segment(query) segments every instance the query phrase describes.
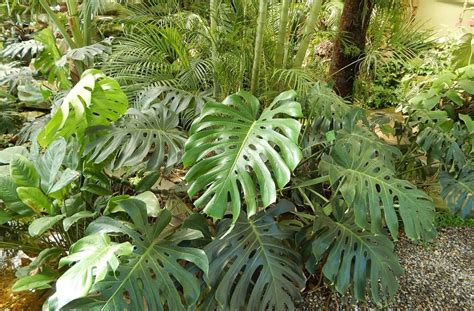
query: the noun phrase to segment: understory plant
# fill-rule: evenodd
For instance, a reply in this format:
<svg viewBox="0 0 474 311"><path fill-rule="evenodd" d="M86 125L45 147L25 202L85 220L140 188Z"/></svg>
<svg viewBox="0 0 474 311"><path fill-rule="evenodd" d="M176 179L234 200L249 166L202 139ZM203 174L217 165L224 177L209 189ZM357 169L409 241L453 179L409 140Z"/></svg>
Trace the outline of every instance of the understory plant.
<svg viewBox="0 0 474 311"><path fill-rule="evenodd" d="M392 247L402 231L411 240L431 239L434 235L434 208L430 197L406 180L398 178L395 169L400 150L387 144L373 132L370 119L363 109L350 106L324 86L316 84L309 96L298 101L295 91L285 91L268 103L261 102L249 92L241 91L226 97L222 102L212 101L205 103L188 131L184 130L181 115L172 101L156 102L128 109L128 100L116 81L97 70L88 70L66 96L28 148L16 147L0 151L0 160L9 170L0 177L1 220L2 224L16 224L26 238L20 243L6 237L1 242L5 248L12 245L36 257L29 265L18 270L14 291L48 289L50 293L43 310L194 309L294 309L309 276L321 272L329 286L342 294L349 292L358 300L369 299L380 306L395 295L402 269ZM173 187L163 186L174 178Z"/></svg>

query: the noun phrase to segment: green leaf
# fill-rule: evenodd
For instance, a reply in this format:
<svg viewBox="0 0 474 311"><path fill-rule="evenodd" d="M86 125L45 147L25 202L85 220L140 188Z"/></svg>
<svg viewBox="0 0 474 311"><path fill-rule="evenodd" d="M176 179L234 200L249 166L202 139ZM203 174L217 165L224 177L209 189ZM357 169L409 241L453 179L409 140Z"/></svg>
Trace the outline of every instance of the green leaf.
<svg viewBox="0 0 474 311"><path fill-rule="evenodd" d="M50 229L57 223L62 219L64 218L64 215L59 215L55 216L44 216L40 218L36 219L29 225L28 230L29 234L34 237L42 234Z"/></svg>
<svg viewBox="0 0 474 311"><path fill-rule="evenodd" d="M465 167L460 173L457 178L452 177L448 172L442 172L440 177L441 191L441 195L444 199L448 207L455 213L459 214L463 217L467 217L471 215L472 210L474 206L474 170Z"/></svg>
<svg viewBox="0 0 474 311"><path fill-rule="evenodd" d="M59 173L62 164L66 154L66 148L67 144L64 138L60 137L50 145L47 149L45 153L38 157L38 161L35 161L35 166L41 178L41 187L45 193L49 193Z"/></svg>
<svg viewBox="0 0 474 311"><path fill-rule="evenodd" d="M349 287L354 298L358 300L365 300L366 292L370 292L372 300L377 303L381 303L381 296L394 297L399 287L397 277L401 275L402 269L393 250L393 243L383 234L375 234L362 229L354 223L353 213L344 214L342 219L335 221L323 214L317 215L313 225L312 248L312 254L317 262L325 260L322 271L331 284L334 284L337 291L344 295Z"/></svg>
<svg viewBox="0 0 474 311"><path fill-rule="evenodd" d="M464 101L458 93L454 90L448 90L445 95L452 101L459 106L462 106L464 103Z"/></svg>
<svg viewBox="0 0 474 311"><path fill-rule="evenodd" d="M219 224L218 235L205 249L210 261L209 280L212 290L211 294L223 310L242 310L249 306L253 310L295 310L294 302L300 298L300 292L305 286L305 279L299 255L287 242L291 235L281 229L274 219L279 213L278 209L271 208L248 219L243 212L232 228L230 219L222 220ZM210 306L204 306L203 309L214 309Z"/></svg>
<svg viewBox="0 0 474 311"><path fill-rule="evenodd" d="M407 181L395 178L395 174L392 170L393 164L386 164L386 160L382 157L378 151L362 141L353 140L343 143L336 143L330 155L323 156L320 166L322 174L329 174L331 185L339 190L347 204L354 210L355 222L363 228L369 229L374 233L379 233L383 227L384 220L393 238L397 239L399 228L397 211L401 216L407 236L414 240L430 236L434 231L434 206L429 196L415 187Z"/></svg>
<svg viewBox="0 0 474 311"><path fill-rule="evenodd" d="M131 310L143 310L147 308L151 310L185 310L187 306L191 308L197 302L200 292L200 281L183 266L183 261L193 263L207 275L208 265L208 260L203 250L193 248L177 246L183 239L188 240L203 236L194 234L190 235L186 232L178 231L172 234L166 228L171 219L171 213L164 208L153 224L149 224L145 203L135 199L129 199L116 202L120 207L125 210L133 221L133 225L107 217L102 217L91 223L86 233L122 233L132 238L135 249L132 255L128 256L119 266L115 275L109 274L103 281L96 284L93 289L94 295L89 298L83 299L67 307L74 307L81 306L87 303L88 308L97 308L101 310L121 310L125 308ZM123 298L125 293L128 298L126 302ZM177 289L182 287L182 293Z"/></svg>
<svg viewBox="0 0 474 311"><path fill-rule="evenodd" d="M109 189L108 189L96 184L85 184L81 189L81 191L84 191L89 192L95 194L99 196L104 196L113 194L111 193L113 192Z"/></svg>
<svg viewBox="0 0 474 311"><path fill-rule="evenodd" d="M458 46L452 52L452 65L454 69L457 69L472 64L472 33L465 33L460 39Z"/></svg>
<svg viewBox="0 0 474 311"><path fill-rule="evenodd" d="M186 144L183 162L186 167L192 166L186 175L186 180L191 184L188 193L191 198L202 190L203 194L194 202L197 207L204 207L204 212L213 217L223 218L230 201L234 222L238 219L241 208L241 197L243 191L248 217L256 213L258 206L266 207L276 201L276 189L284 187L290 180L291 171L295 169L301 159L302 155L297 143L301 125L296 119L277 117L285 115L296 117L302 116L301 105L293 100L296 95L294 91L283 92L260 114L260 104L256 98L250 94L242 91L228 97L221 103L211 102L206 104L199 119L194 122L191 129L191 135ZM261 204L257 203L257 192L261 197Z"/></svg>
<svg viewBox="0 0 474 311"><path fill-rule="evenodd" d="M66 217L63 221L63 226L65 231L68 231L70 227L76 223L78 221L82 219L87 218L95 217L97 214L96 212L86 211L80 211L69 217Z"/></svg>
<svg viewBox="0 0 474 311"><path fill-rule="evenodd" d="M138 193L144 192L150 190L150 189L158 180L160 176L160 171L154 171L147 175L142 178L135 187L135 191Z"/></svg>
<svg viewBox="0 0 474 311"><path fill-rule="evenodd" d="M16 191L21 201L37 213L45 212L49 214L54 214L54 208L48 198L40 189L32 187L17 187Z"/></svg>
<svg viewBox="0 0 474 311"><path fill-rule="evenodd" d="M0 176L0 198L4 203L7 209L17 214L25 216L30 216L34 214L33 210L23 203L19 197L16 190L17 186L13 181L13 179L8 176Z"/></svg>
<svg viewBox="0 0 474 311"><path fill-rule="evenodd" d="M105 279L108 275L108 271L116 271L120 264L118 257L131 255L133 247L129 242L124 242L119 244L111 242L110 238L104 234L95 234L84 237L72 245L70 249L70 255L61 259L59 265L61 267L72 264L72 266L56 281L56 292L49 298L47 303L50 310L59 310L70 301L88 294L93 284Z"/></svg>
<svg viewBox="0 0 474 311"><path fill-rule="evenodd" d="M39 176L32 162L25 157L19 154L13 156L10 162L10 175L13 180L17 186L34 187L38 187L40 181Z"/></svg>
<svg viewBox="0 0 474 311"><path fill-rule="evenodd" d="M0 164L9 164L12 159L13 158L14 158L16 154L21 154L19 155L27 156L28 155L28 151L25 147L21 146L16 146L12 147L6 148L0 151Z"/></svg>
<svg viewBox="0 0 474 311"><path fill-rule="evenodd" d="M57 258L64 252L62 248L53 247L42 250L34 260L27 266L18 268L14 276L21 278L27 276L31 273L46 265L48 262Z"/></svg>
<svg viewBox="0 0 474 311"><path fill-rule="evenodd" d="M181 159L181 155L185 140L185 135L178 127L179 120L177 115L161 105L157 105L145 110L141 111L134 109L129 110L121 123L110 127L95 127L88 130L88 135L95 135L90 144L87 145L84 154L90 154L90 160L97 164L103 162L112 156L111 164L112 168L129 167L145 162L147 170L159 170L163 164L166 168L172 167Z"/></svg>
<svg viewBox="0 0 474 311"><path fill-rule="evenodd" d="M12 291L15 292L36 289L40 289L51 288L50 284L56 280L58 276L57 274L43 272L35 275L23 277L15 282L12 287Z"/></svg>
<svg viewBox="0 0 474 311"><path fill-rule="evenodd" d="M470 134L474 133L474 121L469 115L459 114L459 118L464 122Z"/></svg>
<svg viewBox="0 0 474 311"><path fill-rule="evenodd" d="M59 180L55 183L53 185L49 190L48 194L57 192L63 189L72 183L72 182L80 177L80 175L78 172L71 170L67 167L60 175L60 176Z"/></svg>
<svg viewBox="0 0 474 311"><path fill-rule="evenodd" d="M458 81L459 86L464 90L471 95L474 95L474 81L465 79L467 80L462 80Z"/></svg>
<svg viewBox="0 0 474 311"><path fill-rule="evenodd" d="M13 216L12 213L7 212L3 210L0 210L0 225L2 225L6 223L11 220L12 220Z"/></svg>
<svg viewBox="0 0 474 311"><path fill-rule="evenodd" d="M104 125L108 125L117 120L125 113L128 106L128 101L126 96L122 91L118 83L111 78L107 77L101 72L95 69L89 69L82 74L81 79L66 96L60 106L42 131L38 135L38 142L44 147L48 145L59 137L69 138L72 134L78 134L78 137L83 137L84 130L89 126Z"/></svg>
<svg viewBox="0 0 474 311"><path fill-rule="evenodd" d="M159 213L161 210L160 203L158 199L154 193L150 191L146 191L135 196L131 197L132 198L139 200L145 203L146 204L147 214L150 217L157 217Z"/></svg>

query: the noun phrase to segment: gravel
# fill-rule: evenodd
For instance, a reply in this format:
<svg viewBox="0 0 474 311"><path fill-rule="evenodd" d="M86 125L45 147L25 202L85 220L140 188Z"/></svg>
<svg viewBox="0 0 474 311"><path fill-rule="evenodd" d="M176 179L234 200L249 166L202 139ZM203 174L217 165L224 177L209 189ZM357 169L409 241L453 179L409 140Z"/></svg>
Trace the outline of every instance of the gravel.
<svg viewBox="0 0 474 311"><path fill-rule="evenodd" d="M438 236L432 243L414 243L402 237L396 245L396 252L405 271L400 280L400 287L397 297L382 309L391 310L474 310L474 259L472 235L474 231L473 227L440 228ZM358 303L352 302L350 297L343 297L334 293L323 285L305 294L299 310L341 309L364 310L376 310L372 304L364 302Z"/></svg>

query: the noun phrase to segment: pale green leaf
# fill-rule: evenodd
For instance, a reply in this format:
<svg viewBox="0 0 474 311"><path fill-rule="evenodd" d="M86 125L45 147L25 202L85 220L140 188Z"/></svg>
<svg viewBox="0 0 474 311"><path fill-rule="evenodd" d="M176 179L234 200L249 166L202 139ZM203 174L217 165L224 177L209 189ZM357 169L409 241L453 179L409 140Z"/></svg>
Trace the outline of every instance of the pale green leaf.
<svg viewBox="0 0 474 311"><path fill-rule="evenodd" d="M40 218L36 219L29 225L28 230L29 234L34 237L42 234L50 229L57 223L62 219L64 218L64 215L59 215L55 216L44 216Z"/></svg>

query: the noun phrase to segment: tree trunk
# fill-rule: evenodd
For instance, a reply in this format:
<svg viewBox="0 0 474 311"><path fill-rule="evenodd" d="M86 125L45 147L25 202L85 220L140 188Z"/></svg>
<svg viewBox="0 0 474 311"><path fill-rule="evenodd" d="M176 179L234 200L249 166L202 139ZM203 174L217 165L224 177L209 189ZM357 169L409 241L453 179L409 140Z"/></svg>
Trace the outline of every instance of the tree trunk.
<svg viewBox="0 0 474 311"><path fill-rule="evenodd" d="M288 19L289 5L292 0L282 0L280 16L280 25L277 44L276 46L275 65L277 68L282 67L283 63L284 55L286 48L287 27Z"/></svg>
<svg viewBox="0 0 474 311"><path fill-rule="evenodd" d="M259 75L261 59L263 51L263 42L264 28L266 19L267 7L267 0L259 0L259 12L257 22L256 37L255 42L254 57L252 69L251 84L251 89L252 93L255 93L258 87L259 81Z"/></svg>
<svg viewBox="0 0 474 311"><path fill-rule="evenodd" d="M321 8L322 0L313 0L312 6L310 11L310 15L306 21L303 37L294 60L293 67L297 68L302 66L311 38L312 33L313 34L314 30Z"/></svg>
<svg viewBox="0 0 474 311"><path fill-rule="evenodd" d="M331 75L335 82L334 89L341 97L351 97L352 95L354 82L359 70L359 64L364 54L366 40L366 36L370 20L374 5L374 0L345 0L339 27L339 35L335 42L331 67L330 71Z"/></svg>

